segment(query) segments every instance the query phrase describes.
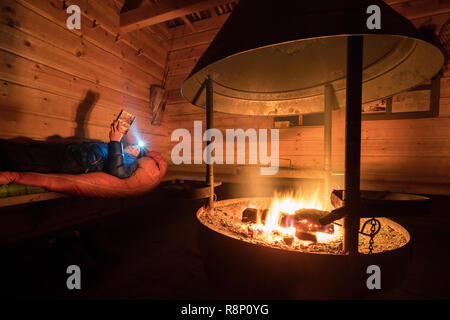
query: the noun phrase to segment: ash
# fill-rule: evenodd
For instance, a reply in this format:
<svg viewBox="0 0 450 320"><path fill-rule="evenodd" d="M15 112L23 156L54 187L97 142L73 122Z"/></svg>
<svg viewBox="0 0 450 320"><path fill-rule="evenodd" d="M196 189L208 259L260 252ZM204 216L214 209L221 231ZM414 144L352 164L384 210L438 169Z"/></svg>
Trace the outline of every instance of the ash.
<svg viewBox="0 0 450 320"><path fill-rule="evenodd" d="M215 231L230 237L254 244L275 248L306 253L327 254L343 254L342 248L343 244L343 229L338 225L342 225L343 221L341 220L336 221L335 228L335 232L339 232L340 235L326 242L313 242L296 240L292 242L279 241L269 242L257 237L253 231L251 226L241 222L242 214L243 210L249 207L264 209L270 207L271 199L267 198L247 199L226 200L217 202L214 211L202 210L198 216L199 220L206 226ZM376 235L374 239L373 253L388 251L404 246L408 241L402 234L385 223L381 223L381 229ZM369 237L359 234L359 252L363 254L368 254L369 250ZM368 218L361 218L360 223L361 227Z"/></svg>

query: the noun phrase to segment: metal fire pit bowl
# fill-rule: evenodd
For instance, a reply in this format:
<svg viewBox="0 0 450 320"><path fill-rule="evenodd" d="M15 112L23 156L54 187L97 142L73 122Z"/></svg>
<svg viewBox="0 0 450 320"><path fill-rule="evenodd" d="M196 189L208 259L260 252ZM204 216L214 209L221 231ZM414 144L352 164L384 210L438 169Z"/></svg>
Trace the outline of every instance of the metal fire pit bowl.
<svg viewBox="0 0 450 320"><path fill-rule="evenodd" d="M302 252L282 249L250 243L234 237L230 234L226 234L219 228L203 224L200 218L207 210L203 207L197 211L197 217L199 228L199 246L203 259L206 275L211 284L223 292L225 296L236 298L296 299L345 298L358 298L374 293L381 293L396 286L404 279L411 257L412 244L409 232L399 224L387 218L379 218L382 225L386 225L403 235L407 240L406 244L393 250L370 254L358 254L352 264L352 258L346 255ZM380 267L381 273L381 290L368 290L366 283L369 275L366 268L371 265L376 265ZM215 207L220 208L235 203L253 199L247 198L241 198L215 202Z"/></svg>

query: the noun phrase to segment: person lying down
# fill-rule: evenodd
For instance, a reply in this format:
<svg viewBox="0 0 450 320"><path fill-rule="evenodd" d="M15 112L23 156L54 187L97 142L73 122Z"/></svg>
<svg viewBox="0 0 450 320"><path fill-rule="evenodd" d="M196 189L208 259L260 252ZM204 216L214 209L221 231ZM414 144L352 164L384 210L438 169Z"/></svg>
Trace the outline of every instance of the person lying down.
<svg viewBox="0 0 450 320"><path fill-rule="evenodd" d="M129 177L138 167L137 160L145 154L145 149L136 145L131 145L124 149L121 142L123 134L119 132L119 121L112 122L109 134L110 141L109 143L97 141L87 141L72 143L58 143L34 142L27 144L19 143L0 139L0 171L30 172L51 173L63 173L78 174L101 171L122 179Z"/></svg>

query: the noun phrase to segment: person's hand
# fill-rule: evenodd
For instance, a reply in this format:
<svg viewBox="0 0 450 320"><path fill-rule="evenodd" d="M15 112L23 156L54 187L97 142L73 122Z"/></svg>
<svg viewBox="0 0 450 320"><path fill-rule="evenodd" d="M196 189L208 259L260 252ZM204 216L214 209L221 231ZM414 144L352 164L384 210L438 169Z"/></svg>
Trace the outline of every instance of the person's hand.
<svg viewBox="0 0 450 320"><path fill-rule="evenodd" d="M110 141L121 141L123 135L119 132L119 121L115 121L111 124L111 128L109 134Z"/></svg>

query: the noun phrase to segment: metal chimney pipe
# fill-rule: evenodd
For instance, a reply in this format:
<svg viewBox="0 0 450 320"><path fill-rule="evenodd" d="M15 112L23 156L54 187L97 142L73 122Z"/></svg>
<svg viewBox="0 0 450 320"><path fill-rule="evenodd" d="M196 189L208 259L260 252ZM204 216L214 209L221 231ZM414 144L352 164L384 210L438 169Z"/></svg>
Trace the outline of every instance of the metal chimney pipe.
<svg viewBox="0 0 450 320"><path fill-rule="evenodd" d="M349 36L347 42L347 57L346 98L346 124L345 147L345 203L348 213L344 220L344 252L355 257L358 253L358 235L360 224L359 210L360 206L360 168L361 146L361 130L362 96L362 73L363 51L363 36Z"/></svg>
<svg viewBox="0 0 450 320"><path fill-rule="evenodd" d="M205 79L206 89L206 130L214 128L213 104L213 84L209 76ZM210 194L209 201L208 205L210 209L214 209L214 167L209 156L206 166L206 184L210 186ZM212 143L211 141L207 142L207 146Z"/></svg>
<svg viewBox="0 0 450 320"><path fill-rule="evenodd" d="M328 207L331 191L330 183L331 177L332 167L331 163L332 159L332 112L334 105L334 101L333 97L334 93L332 85L326 84L324 88L324 189L324 206Z"/></svg>

